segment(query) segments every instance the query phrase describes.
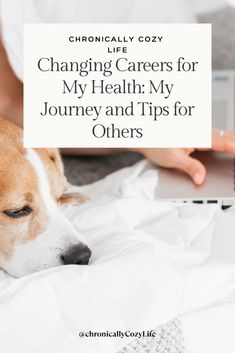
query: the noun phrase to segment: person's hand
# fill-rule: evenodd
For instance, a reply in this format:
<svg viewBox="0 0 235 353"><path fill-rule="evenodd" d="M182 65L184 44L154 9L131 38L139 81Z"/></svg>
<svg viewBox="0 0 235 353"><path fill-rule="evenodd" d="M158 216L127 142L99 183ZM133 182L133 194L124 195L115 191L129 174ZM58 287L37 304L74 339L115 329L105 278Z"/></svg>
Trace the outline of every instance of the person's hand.
<svg viewBox="0 0 235 353"><path fill-rule="evenodd" d="M145 156L149 160L155 164L168 168L172 168L181 170L188 174L192 178L194 182L198 185L202 184L205 179L206 175L206 170L204 165L198 160L190 156L191 153L196 150L208 150L208 148L193 149L185 148L158 148L154 149L150 148L140 149L139 152ZM235 155L235 133L229 132L225 132L217 130L213 130L212 141L212 150L231 153Z"/></svg>

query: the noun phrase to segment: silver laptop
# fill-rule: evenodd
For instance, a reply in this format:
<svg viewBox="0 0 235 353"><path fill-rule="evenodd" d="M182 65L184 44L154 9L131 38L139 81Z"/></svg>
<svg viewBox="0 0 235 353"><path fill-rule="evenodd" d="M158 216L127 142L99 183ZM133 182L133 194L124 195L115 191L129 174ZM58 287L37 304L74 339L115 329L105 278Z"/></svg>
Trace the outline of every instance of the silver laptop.
<svg viewBox="0 0 235 353"><path fill-rule="evenodd" d="M159 173L159 181L157 191L157 197L162 200L166 200L198 203L200 204L207 203L219 203L225 209L235 203L235 160L233 156L225 153L218 153L209 151L207 152L198 152L191 154L203 162L206 167L207 175L205 182L200 186L196 186L187 175L179 171L160 168ZM213 127L223 130L235 131L235 71L213 71L213 83L212 87L213 95L212 115Z"/></svg>

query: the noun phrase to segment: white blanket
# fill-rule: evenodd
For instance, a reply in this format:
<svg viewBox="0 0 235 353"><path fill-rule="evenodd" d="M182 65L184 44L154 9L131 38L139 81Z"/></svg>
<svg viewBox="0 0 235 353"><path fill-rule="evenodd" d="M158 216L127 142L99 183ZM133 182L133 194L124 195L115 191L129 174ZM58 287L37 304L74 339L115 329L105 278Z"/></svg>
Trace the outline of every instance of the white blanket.
<svg viewBox="0 0 235 353"><path fill-rule="evenodd" d="M229 260L219 252L220 242L214 243L213 231L215 220L219 218L223 222L224 215L216 205L183 205L156 201L157 171L149 162L144 161L112 174L102 180L80 189L91 199L85 204L78 207L69 207L65 211L76 229L85 235L93 252L90 266L64 266L47 270L19 279L5 278L4 274L0 283L0 350L5 353L33 352L38 353L66 353L89 352L114 353L133 339L132 337L117 338L79 338L79 331L136 331L152 329L181 313L203 307L224 299L235 286L235 259L230 253ZM230 237L235 249L235 238Z"/></svg>
<svg viewBox="0 0 235 353"><path fill-rule="evenodd" d="M181 319L183 328L183 334L185 347L187 353L235 353L235 338L234 334L235 320L235 297L233 294L233 299L228 299L223 303L219 303L208 308L201 310L185 314Z"/></svg>
<svg viewBox="0 0 235 353"><path fill-rule="evenodd" d="M199 276L201 272L201 285L197 290L199 297L207 292L209 288L214 289L214 299L212 304L208 301L207 305L203 305L200 309L184 314L181 320L183 325L183 329L186 348L186 353L219 353L223 352L230 353L235 353L235 338L234 334L235 320L235 227L235 222L234 211L232 210L216 218L215 230L213 237L212 249L208 261L204 262L199 268L195 269ZM211 276L207 284L208 275Z"/></svg>

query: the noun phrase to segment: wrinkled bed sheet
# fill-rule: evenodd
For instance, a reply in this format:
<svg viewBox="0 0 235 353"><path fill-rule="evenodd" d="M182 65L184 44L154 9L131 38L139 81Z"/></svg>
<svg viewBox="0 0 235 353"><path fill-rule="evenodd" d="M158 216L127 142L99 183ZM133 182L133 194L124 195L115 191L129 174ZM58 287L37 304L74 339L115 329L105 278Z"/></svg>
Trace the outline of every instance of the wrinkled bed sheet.
<svg viewBox="0 0 235 353"><path fill-rule="evenodd" d="M13 279L2 272L0 284L0 350L5 353L33 352L38 353L116 352L132 341L133 337L91 338L81 338L78 332L124 331L134 331L151 330L182 314L209 307L221 301L232 300L235 287L235 252L234 221L234 209L223 212L215 205L189 205L159 202L156 198L158 172L148 161L141 161L135 165L118 171L97 182L79 189L89 197L89 202L79 206L70 206L64 210L78 232L84 233L93 252L90 266L63 266L35 273L20 279ZM213 231L218 220L222 224L220 235ZM228 247L221 246L229 238ZM226 231L229 216L230 228Z"/></svg>

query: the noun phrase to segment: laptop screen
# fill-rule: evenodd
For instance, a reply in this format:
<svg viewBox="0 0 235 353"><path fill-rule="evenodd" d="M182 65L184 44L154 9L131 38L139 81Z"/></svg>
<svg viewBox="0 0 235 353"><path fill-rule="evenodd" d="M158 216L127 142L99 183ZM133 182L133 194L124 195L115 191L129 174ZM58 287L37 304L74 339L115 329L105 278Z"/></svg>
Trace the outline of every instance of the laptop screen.
<svg viewBox="0 0 235 353"><path fill-rule="evenodd" d="M235 71L214 71L213 74L212 97L213 95L212 114L212 126L221 130L229 130L234 131L235 119L235 111L234 107L235 101Z"/></svg>

